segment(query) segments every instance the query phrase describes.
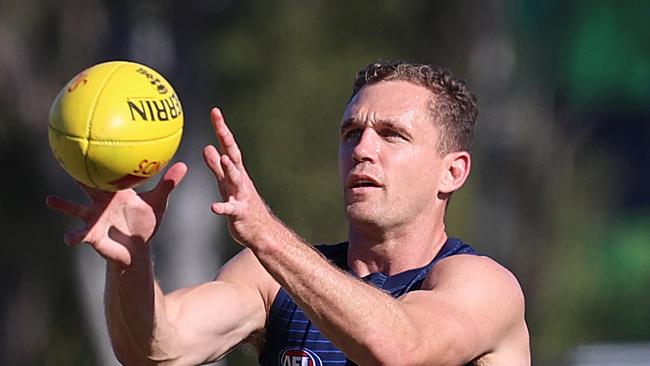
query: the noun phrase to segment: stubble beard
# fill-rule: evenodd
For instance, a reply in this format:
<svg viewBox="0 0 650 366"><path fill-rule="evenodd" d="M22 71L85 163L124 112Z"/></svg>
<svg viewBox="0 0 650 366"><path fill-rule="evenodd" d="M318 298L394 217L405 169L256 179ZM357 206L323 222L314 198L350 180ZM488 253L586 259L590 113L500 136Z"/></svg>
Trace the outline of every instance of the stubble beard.
<svg viewBox="0 0 650 366"><path fill-rule="evenodd" d="M346 203L346 215L351 227L357 227L361 229L372 230L378 232L383 232L395 224L391 222L394 221L394 208L387 204L375 202L368 202L368 200L360 202Z"/></svg>

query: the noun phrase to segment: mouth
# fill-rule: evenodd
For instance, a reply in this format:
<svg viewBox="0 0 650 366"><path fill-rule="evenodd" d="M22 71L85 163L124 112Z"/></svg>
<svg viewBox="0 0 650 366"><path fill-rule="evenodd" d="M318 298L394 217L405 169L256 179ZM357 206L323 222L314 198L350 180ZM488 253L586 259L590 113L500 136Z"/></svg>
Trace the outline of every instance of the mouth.
<svg viewBox="0 0 650 366"><path fill-rule="evenodd" d="M364 175L353 175L349 177L347 187L348 189L369 188L380 188L383 186L379 182L372 177Z"/></svg>

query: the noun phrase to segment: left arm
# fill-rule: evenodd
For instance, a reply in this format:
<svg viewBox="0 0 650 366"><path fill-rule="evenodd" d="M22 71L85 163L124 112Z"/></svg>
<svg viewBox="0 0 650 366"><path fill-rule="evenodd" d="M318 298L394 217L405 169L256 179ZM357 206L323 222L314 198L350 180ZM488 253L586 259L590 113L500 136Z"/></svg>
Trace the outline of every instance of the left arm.
<svg viewBox="0 0 650 366"><path fill-rule="evenodd" d="M519 330L524 320L523 296L515 278L505 269L489 258L470 256L450 257L437 264L426 279L421 290L409 293L398 299L343 272L329 263L317 252L297 238L278 223L279 229L267 231L267 235L252 245L254 252L268 272L280 283L326 336L351 359L361 365L462 365L482 355L497 351L503 341Z"/></svg>
<svg viewBox="0 0 650 366"><path fill-rule="evenodd" d="M449 258L438 264L425 283L423 289L396 299L336 268L279 221L268 209L256 190L244 167L240 151L219 110L214 109L210 115L221 146L221 154L211 145L204 150L204 158L217 179L223 202L214 203L211 208L216 214L228 216L230 234L241 244L251 249L264 267L289 293L325 335L351 359L362 365L401 364L461 364L498 348L500 340L523 320L523 300L516 280L504 269L489 259L477 257Z"/></svg>

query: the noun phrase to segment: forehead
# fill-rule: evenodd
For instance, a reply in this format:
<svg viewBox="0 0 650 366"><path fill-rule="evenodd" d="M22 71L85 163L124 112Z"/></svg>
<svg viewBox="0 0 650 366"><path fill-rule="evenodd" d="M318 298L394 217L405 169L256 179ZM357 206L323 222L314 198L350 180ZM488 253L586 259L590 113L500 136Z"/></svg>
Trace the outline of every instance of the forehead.
<svg viewBox="0 0 650 366"><path fill-rule="evenodd" d="M369 118L393 118L405 115L411 115L420 117L424 117L428 116L429 106L432 100L432 92L422 86L417 85L407 81L384 81L365 86L361 89L357 93L347 106L345 111L343 120L351 118L365 120Z"/></svg>

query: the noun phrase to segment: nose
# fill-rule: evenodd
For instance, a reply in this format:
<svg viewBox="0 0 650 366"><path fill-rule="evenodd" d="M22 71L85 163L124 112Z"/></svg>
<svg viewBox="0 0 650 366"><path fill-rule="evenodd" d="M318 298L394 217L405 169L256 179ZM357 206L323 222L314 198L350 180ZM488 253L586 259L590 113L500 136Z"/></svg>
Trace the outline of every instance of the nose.
<svg viewBox="0 0 650 366"><path fill-rule="evenodd" d="M352 159L356 162L361 162L366 161L375 162L378 152L379 147L377 135L375 131L371 128L366 128L361 135L357 143L354 147L352 153Z"/></svg>

